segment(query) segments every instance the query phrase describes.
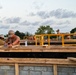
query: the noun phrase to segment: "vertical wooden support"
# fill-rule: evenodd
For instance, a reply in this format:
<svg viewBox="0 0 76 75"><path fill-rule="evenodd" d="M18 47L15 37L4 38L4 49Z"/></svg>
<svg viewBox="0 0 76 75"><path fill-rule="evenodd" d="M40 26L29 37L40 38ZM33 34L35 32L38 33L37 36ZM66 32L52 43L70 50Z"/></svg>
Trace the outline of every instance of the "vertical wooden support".
<svg viewBox="0 0 76 75"><path fill-rule="evenodd" d="M37 47L37 39L35 35L35 44Z"/></svg>
<svg viewBox="0 0 76 75"><path fill-rule="evenodd" d="M44 36L42 34L41 39L41 45L45 44L44 43Z"/></svg>
<svg viewBox="0 0 76 75"><path fill-rule="evenodd" d="M53 65L53 71L54 75L57 75L57 65Z"/></svg>
<svg viewBox="0 0 76 75"><path fill-rule="evenodd" d="M50 45L50 36L48 34L48 45Z"/></svg>
<svg viewBox="0 0 76 75"><path fill-rule="evenodd" d="M15 75L19 75L19 65L17 64L15 64Z"/></svg>
<svg viewBox="0 0 76 75"><path fill-rule="evenodd" d="M64 48L64 35L62 35L62 45Z"/></svg>
<svg viewBox="0 0 76 75"><path fill-rule="evenodd" d="M42 36L40 35L38 36L39 38L38 42L39 42L41 46L42 44Z"/></svg>
<svg viewBox="0 0 76 75"><path fill-rule="evenodd" d="M58 42L58 37L59 37L57 34L57 40Z"/></svg>

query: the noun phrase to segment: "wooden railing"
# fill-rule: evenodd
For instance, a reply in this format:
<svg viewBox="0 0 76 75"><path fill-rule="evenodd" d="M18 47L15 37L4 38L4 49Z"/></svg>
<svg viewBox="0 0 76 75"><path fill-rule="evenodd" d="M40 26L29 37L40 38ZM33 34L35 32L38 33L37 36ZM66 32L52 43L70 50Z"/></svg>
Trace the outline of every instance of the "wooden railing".
<svg viewBox="0 0 76 75"><path fill-rule="evenodd" d="M65 42L71 42L69 43L73 42L75 43L70 45L76 45L75 41L76 43L76 38L75 38L75 39L72 38L75 36L76 36L76 34L42 34L40 35L35 35L35 42L36 46L38 42L39 42L41 46L44 45L45 40L44 37L47 36L47 42L49 46L50 44L51 40L52 41L56 40L54 41L61 41L63 48L65 45L69 45L70 44L65 44ZM55 37L55 39L53 40L53 37ZM51 38L52 36L52 40Z"/></svg>

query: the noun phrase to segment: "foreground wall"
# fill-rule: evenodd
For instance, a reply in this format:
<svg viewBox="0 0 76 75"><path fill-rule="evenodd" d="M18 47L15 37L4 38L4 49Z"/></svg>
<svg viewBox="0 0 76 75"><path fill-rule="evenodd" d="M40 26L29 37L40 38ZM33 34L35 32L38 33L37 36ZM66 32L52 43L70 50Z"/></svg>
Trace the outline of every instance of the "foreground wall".
<svg viewBox="0 0 76 75"><path fill-rule="evenodd" d="M63 59L51 59L45 58L47 59L43 58L45 59L37 58L0 58L0 75L76 75L76 63L75 58Z"/></svg>
<svg viewBox="0 0 76 75"><path fill-rule="evenodd" d="M53 66L20 66L19 69L19 75L54 75L54 70L53 72ZM55 74L56 75L76 75L76 66L70 66L64 65L66 66L59 66L57 69L57 74ZM0 66L0 75L15 75L15 67L13 66L8 66L4 65L6 66Z"/></svg>

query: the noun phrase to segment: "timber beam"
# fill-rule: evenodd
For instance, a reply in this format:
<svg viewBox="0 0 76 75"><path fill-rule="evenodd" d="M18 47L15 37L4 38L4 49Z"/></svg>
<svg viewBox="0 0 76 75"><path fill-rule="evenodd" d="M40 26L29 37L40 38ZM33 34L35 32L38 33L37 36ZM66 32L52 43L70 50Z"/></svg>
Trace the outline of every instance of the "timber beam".
<svg viewBox="0 0 76 75"><path fill-rule="evenodd" d="M9 64L17 64L15 63L20 64L37 64L35 65L39 64L50 65L58 64L56 65L76 65L76 61L71 61L68 59L55 59L43 58L44 59L40 58L0 58L0 65L1 63L4 64L2 63Z"/></svg>

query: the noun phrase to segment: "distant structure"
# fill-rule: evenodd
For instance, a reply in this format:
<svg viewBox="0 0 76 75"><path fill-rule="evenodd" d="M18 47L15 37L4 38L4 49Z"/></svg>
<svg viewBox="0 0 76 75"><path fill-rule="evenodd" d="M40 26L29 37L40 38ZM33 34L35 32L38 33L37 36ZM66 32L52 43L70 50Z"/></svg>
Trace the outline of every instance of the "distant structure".
<svg viewBox="0 0 76 75"><path fill-rule="evenodd" d="M58 30L60 29L56 30L57 34L60 34L60 30Z"/></svg>
<svg viewBox="0 0 76 75"><path fill-rule="evenodd" d="M60 29L56 30L57 34L60 34L60 30L58 30ZM57 40L60 40L61 38L61 36L57 36Z"/></svg>
<svg viewBox="0 0 76 75"><path fill-rule="evenodd" d="M74 32L73 39L76 39L76 32Z"/></svg>
<svg viewBox="0 0 76 75"><path fill-rule="evenodd" d="M35 37L33 36L25 36L22 38L30 40L35 40Z"/></svg>

